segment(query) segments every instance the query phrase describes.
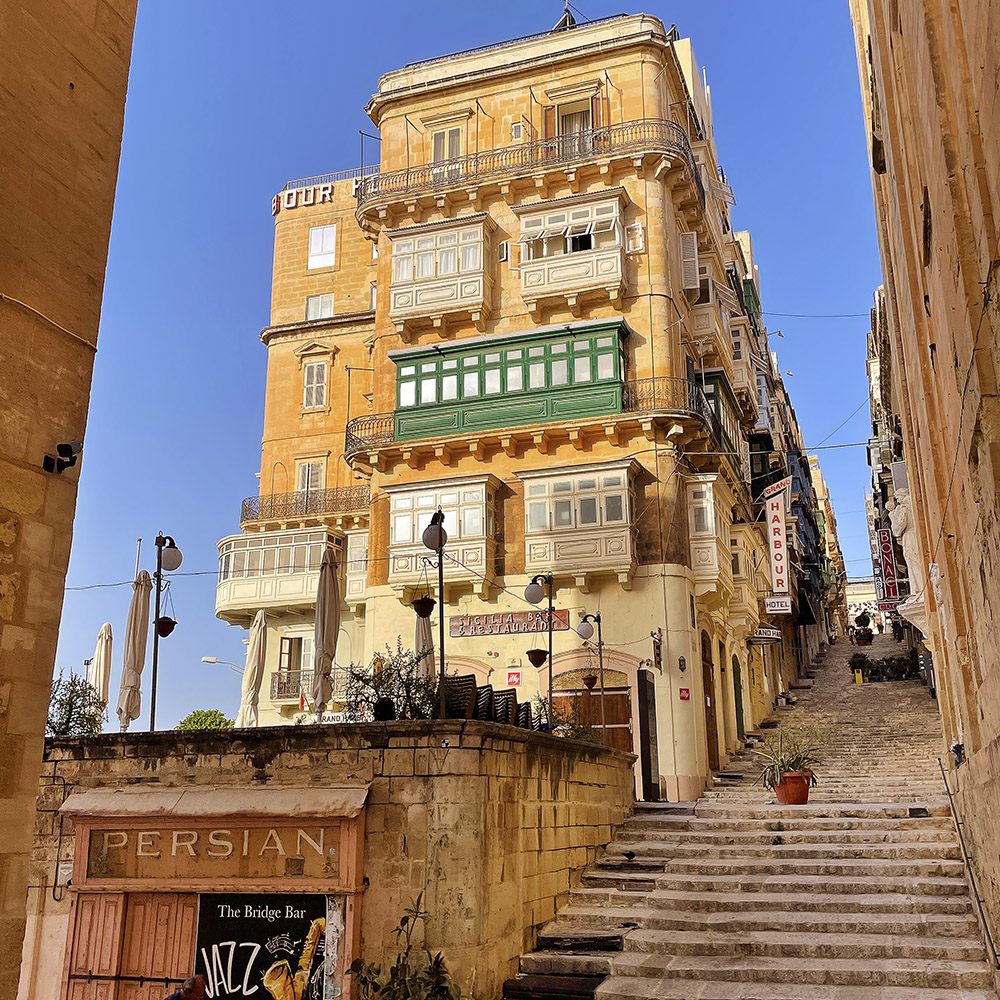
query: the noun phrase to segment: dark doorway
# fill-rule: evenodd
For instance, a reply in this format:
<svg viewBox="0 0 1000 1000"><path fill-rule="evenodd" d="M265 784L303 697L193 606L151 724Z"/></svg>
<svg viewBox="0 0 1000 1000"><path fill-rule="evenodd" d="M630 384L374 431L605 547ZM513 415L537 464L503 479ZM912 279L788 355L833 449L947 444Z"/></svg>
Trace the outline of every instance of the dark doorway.
<svg viewBox="0 0 1000 1000"><path fill-rule="evenodd" d="M655 688L652 673L646 670L638 670L637 675L640 765L642 785L642 800L647 801L658 801L660 797L660 787L658 767L658 750L656 726Z"/></svg>
<svg viewBox="0 0 1000 1000"><path fill-rule="evenodd" d="M741 669L738 657L734 654L732 658L732 679L734 690L734 698L736 715L737 735L740 740L745 739L745 730L743 712Z"/></svg>
<svg viewBox="0 0 1000 1000"><path fill-rule="evenodd" d="M712 642L707 632L703 630L701 634L701 648L707 743L709 768L714 771L719 770L720 766L718 743L717 712L715 694L715 687L712 654Z"/></svg>

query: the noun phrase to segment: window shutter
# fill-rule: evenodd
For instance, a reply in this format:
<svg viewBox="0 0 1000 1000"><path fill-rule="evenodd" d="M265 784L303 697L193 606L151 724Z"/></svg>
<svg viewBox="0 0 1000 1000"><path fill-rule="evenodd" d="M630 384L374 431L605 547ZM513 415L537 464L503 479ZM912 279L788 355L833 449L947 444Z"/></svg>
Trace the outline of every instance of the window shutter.
<svg viewBox="0 0 1000 1000"><path fill-rule="evenodd" d="M682 289L687 290L699 290L699 282L698 234L692 233L680 233L682 266Z"/></svg>
<svg viewBox="0 0 1000 1000"><path fill-rule="evenodd" d="M691 357L686 355L685 357L686 373L687 380L692 383L696 381L696 373L695 362Z"/></svg>
<svg viewBox="0 0 1000 1000"><path fill-rule="evenodd" d="M556 134L556 108L553 106L542 108L542 129L544 138L553 138Z"/></svg>
<svg viewBox="0 0 1000 1000"><path fill-rule="evenodd" d="M445 133L443 130L433 133L433 149L432 156L433 162L439 162L445 160Z"/></svg>
<svg viewBox="0 0 1000 1000"><path fill-rule="evenodd" d="M461 129L458 127L448 129L448 158L453 159L461 156Z"/></svg>
<svg viewBox="0 0 1000 1000"><path fill-rule="evenodd" d="M644 236L642 222L636 222L626 227L626 253L636 253L641 252L644 248Z"/></svg>
<svg viewBox="0 0 1000 1000"><path fill-rule="evenodd" d="M313 365L314 370L313 389L313 405L318 407L325 405L326 374L326 363L323 362Z"/></svg>
<svg viewBox="0 0 1000 1000"><path fill-rule="evenodd" d="M601 124L601 100L599 94L593 94L591 101L591 128L599 128Z"/></svg>

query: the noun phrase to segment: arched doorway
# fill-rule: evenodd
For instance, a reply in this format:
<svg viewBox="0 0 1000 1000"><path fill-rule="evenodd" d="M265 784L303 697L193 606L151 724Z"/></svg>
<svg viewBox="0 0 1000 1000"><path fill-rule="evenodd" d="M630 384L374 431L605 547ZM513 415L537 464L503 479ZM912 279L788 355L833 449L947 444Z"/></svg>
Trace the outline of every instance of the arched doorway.
<svg viewBox="0 0 1000 1000"><path fill-rule="evenodd" d="M711 638L704 629L701 633L701 652L705 706L706 733L709 768L714 771L720 770L720 763L718 741L717 709L715 695L715 685Z"/></svg>

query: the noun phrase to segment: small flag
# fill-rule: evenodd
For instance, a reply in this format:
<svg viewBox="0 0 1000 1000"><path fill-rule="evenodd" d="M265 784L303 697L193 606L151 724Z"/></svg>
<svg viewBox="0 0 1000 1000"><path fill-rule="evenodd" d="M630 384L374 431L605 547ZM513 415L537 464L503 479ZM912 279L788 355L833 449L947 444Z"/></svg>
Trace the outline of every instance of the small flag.
<svg viewBox="0 0 1000 1000"><path fill-rule="evenodd" d="M300 692L299 709L300 711L304 711L306 707L306 701L304 692Z"/></svg>

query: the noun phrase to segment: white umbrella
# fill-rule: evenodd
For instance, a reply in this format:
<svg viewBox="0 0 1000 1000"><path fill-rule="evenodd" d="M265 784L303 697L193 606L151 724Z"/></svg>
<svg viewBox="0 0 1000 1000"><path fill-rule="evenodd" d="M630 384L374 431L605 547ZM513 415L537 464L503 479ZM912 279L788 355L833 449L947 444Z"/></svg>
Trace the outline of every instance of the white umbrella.
<svg viewBox="0 0 1000 1000"><path fill-rule="evenodd" d="M312 697L316 710L317 722L321 718L323 710L332 697L332 681L331 677L341 619L340 598L337 566L332 549L327 548L324 553L320 569L315 614L314 653L314 667Z"/></svg>
<svg viewBox="0 0 1000 1000"><path fill-rule="evenodd" d="M265 667L266 643L266 616L264 610L259 610L256 614L249 633L245 667L243 673L241 701L235 723L236 728L258 727L258 709L259 695Z"/></svg>
<svg viewBox="0 0 1000 1000"><path fill-rule="evenodd" d="M123 670L117 708L121 732L127 731L130 722L138 718L141 706L140 681L145 658L149 620L149 606L152 584L148 571L140 570L133 584L133 595L128 614L124 644Z"/></svg>
<svg viewBox="0 0 1000 1000"><path fill-rule="evenodd" d="M424 676L432 678L436 676L433 637L433 631L430 620L417 615L415 627L414 649L417 656L426 651L419 663L419 668Z"/></svg>
<svg viewBox="0 0 1000 1000"><path fill-rule="evenodd" d="M87 676L88 681L99 694L103 702L107 704L109 696L109 684L112 665L112 627L110 623L104 623L101 628L98 635L94 656L90 663Z"/></svg>

